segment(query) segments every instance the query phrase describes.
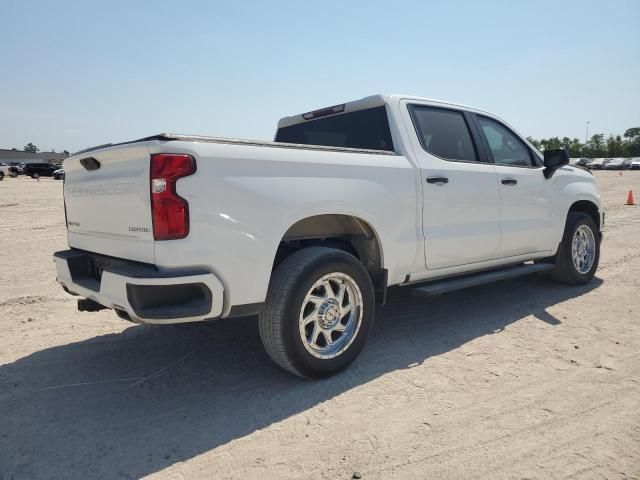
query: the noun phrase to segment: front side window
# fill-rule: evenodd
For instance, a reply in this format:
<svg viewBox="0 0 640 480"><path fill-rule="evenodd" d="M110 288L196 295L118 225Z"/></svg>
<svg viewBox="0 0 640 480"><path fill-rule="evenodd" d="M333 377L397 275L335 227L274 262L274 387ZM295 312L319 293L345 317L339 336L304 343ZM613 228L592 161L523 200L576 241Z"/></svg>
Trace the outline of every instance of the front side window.
<svg viewBox="0 0 640 480"><path fill-rule="evenodd" d="M424 149L430 153L447 160L470 161L478 161L477 156L468 127L463 114L457 111L413 105L411 111L417 134Z"/></svg>
<svg viewBox="0 0 640 480"><path fill-rule="evenodd" d="M486 117L478 116L478 122L490 148L495 163L500 165L517 166L525 166L529 167L534 165L529 149L518 137L505 127L499 123Z"/></svg>

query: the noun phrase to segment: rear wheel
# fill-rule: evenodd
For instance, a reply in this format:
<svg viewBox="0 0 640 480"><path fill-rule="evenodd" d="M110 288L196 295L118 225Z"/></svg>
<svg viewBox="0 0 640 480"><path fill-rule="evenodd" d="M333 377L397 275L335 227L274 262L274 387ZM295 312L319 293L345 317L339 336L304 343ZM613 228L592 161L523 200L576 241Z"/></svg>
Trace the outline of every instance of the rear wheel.
<svg viewBox="0 0 640 480"><path fill-rule="evenodd" d="M579 212L570 212L567 218L564 235L556 257L556 268L551 271L551 277L558 282L577 285L589 282L593 277L598 266L600 250L600 236L595 223L589 215Z"/></svg>
<svg viewBox="0 0 640 480"><path fill-rule="evenodd" d="M296 252L282 262L273 273L265 305L259 316L259 325L261 338L267 352L277 365L294 374L309 378L320 378L332 375L346 368L357 356L363 348L372 327L374 316L374 294L371 279L366 269L354 256L339 250L321 247L311 247Z"/></svg>
<svg viewBox="0 0 640 480"><path fill-rule="evenodd" d="M5 176L4 172L0 171L0 181L4 180L4 176Z"/></svg>

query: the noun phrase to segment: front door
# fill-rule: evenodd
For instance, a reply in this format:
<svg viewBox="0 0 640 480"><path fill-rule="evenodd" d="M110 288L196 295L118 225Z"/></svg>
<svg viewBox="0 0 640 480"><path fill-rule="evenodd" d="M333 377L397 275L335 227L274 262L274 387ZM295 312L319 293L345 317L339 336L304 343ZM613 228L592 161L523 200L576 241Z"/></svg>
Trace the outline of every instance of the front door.
<svg viewBox="0 0 640 480"><path fill-rule="evenodd" d="M497 253L497 258L503 258L548 250L553 247L549 244L553 231L551 208L551 196L549 190L549 183L544 176L541 161L519 137L505 125L494 119L476 114L475 119L486 149L493 159L498 179L501 203L501 239Z"/></svg>

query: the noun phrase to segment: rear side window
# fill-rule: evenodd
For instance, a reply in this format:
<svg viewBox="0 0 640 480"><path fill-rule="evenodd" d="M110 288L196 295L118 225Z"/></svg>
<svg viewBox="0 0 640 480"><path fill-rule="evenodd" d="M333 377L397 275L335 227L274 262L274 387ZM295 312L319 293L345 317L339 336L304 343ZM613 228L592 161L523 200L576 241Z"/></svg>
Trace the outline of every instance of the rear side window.
<svg viewBox="0 0 640 480"><path fill-rule="evenodd" d="M281 128L277 132L275 141L289 143L364 149L388 151L394 150L385 106L381 106L309 121L303 123Z"/></svg>
<svg viewBox="0 0 640 480"><path fill-rule="evenodd" d="M477 161L477 156L467 123L462 113L457 111L413 105L411 109L412 116L419 140L426 151L447 160L470 161Z"/></svg>

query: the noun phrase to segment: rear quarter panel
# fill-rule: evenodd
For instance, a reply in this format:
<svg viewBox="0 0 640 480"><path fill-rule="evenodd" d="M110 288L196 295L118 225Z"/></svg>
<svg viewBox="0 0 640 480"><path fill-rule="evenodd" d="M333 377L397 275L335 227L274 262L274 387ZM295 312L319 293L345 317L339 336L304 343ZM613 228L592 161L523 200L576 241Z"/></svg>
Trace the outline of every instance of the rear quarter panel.
<svg viewBox="0 0 640 480"><path fill-rule="evenodd" d="M204 267L215 273L225 286L225 316L231 306L262 302L265 298L277 247L286 231L299 220L319 214L338 214L353 215L367 222L377 234L383 253L383 266L389 270L389 284L400 283L405 273L411 271L418 249L418 233L415 170L404 156L338 152L329 152L258 146L246 146L190 142L153 142L148 145L151 153L162 152L188 153L196 158L198 172L177 182L177 192L190 203L190 235L183 240L155 242L156 265L163 267Z"/></svg>

